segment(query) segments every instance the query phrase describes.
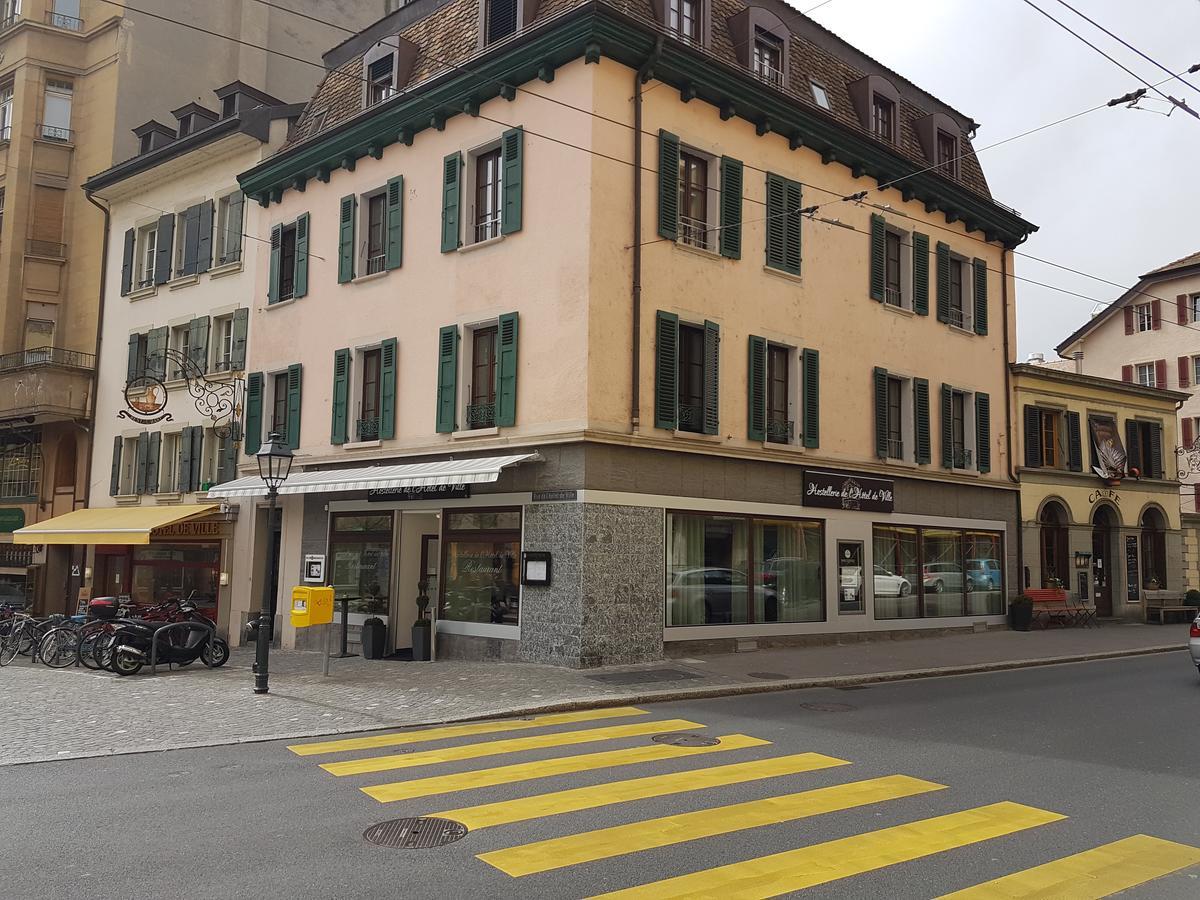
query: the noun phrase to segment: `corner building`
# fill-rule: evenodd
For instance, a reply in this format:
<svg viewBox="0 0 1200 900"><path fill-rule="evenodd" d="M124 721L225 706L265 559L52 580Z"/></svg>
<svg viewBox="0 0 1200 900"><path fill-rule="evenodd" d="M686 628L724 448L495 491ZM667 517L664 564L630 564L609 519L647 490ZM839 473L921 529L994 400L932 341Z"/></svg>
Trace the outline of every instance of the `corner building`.
<svg viewBox="0 0 1200 900"><path fill-rule="evenodd" d="M329 75L299 121L290 145L239 178L271 229L247 251L262 254L247 367L246 455L270 429L289 435L298 457L281 495L281 585L300 584L307 556L325 557L324 578L348 604L352 626L373 615L387 620L389 648L408 647L418 581L427 581L437 609L437 655L508 658L573 666L634 662L686 651L690 642L791 641L865 632L1000 625L1016 578L1017 497L1006 418L1013 311L1009 253L1034 227L992 199L968 139L977 124L782 4L416 1L328 53ZM253 460L243 455L242 477L209 493L241 504L234 551L262 561L269 531ZM265 565L246 561L231 603L243 618L257 610ZM288 400L286 373L302 366L303 396Z"/></svg>

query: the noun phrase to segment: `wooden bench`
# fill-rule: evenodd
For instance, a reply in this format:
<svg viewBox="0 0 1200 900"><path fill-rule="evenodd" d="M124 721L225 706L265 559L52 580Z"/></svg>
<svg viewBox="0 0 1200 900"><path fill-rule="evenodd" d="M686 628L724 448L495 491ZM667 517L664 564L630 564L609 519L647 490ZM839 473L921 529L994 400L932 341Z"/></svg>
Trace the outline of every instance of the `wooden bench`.
<svg viewBox="0 0 1200 900"><path fill-rule="evenodd" d="M1157 615L1158 624L1165 624L1165 615L1172 613L1185 613L1185 618L1189 620L1197 615L1197 608L1184 603L1181 597L1146 597L1144 604L1144 622L1148 624L1151 620L1151 615Z"/></svg>
<svg viewBox="0 0 1200 900"><path fill-rule="evenodd" d="M1055 624L1065 627L1072 626L1097 627L1095 607L1073 602L1065 590L1058 588L1026 589L1025 596L1033 602L1033 622L1040 625L1044 630Z"/></svg>

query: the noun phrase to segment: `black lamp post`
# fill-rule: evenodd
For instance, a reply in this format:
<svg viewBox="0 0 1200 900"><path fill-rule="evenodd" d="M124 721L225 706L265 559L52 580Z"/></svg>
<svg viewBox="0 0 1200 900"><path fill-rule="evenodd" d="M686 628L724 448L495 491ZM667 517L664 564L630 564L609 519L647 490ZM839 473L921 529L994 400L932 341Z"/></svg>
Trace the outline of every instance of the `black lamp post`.
<svg viewBox="0 0 1200 900"><path fill-rule="evenodd" d="M261 607L257 631L254 694L268 694L268 662L271 639L274 598L272 590L272 577L278 566L276 545L272 533L278 490L288 477L294 455L279 432L271 432L256 455L260 476L267 487L268 506L267 535L269 546L268 567L265 574Z"/></svg>

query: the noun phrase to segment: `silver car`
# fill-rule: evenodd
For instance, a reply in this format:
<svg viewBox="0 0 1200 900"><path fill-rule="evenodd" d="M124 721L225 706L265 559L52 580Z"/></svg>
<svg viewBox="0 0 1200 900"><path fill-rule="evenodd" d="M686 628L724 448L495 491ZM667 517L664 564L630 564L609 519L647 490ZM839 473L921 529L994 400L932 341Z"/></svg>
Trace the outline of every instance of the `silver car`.
<svg viewBox="0 0 1200 900"><path fill-rule="evenodd" d="M1200 615L1199 613L1190 628L1189 645L1190 655L1198 670L1200 670Z"/></svg>

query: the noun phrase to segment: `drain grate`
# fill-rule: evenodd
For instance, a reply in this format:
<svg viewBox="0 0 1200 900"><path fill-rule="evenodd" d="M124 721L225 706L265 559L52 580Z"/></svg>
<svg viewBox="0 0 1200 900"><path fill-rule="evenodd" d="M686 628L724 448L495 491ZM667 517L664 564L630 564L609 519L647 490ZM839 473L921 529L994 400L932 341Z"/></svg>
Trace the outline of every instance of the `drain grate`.
<svg viewBox="0 0 1200 900"><path fill-rule="evenodd" d="M781 673L769 672L749 672L748 675L753 678L767 680L786 680L789 676Z"/></svg>
<svg viewBox="0 0 1200 900"><path fill-rule="evenodd" d="M695 679L704 677L698 674L675 669L657 668L584 676L591 680L607 684L622 685L675 681Z"/></svg>
<svg viewBox="0 0 1200 900"><path fill-rule="evenodd" d="M715 746L719 744L718 739L691 733L667 733L655 735L650 739L657 743L685 747L698 747Z"/></svg>
<svg viewBox="0 0 1200 900"><path fill-rule="evenodd" d="M856 707L846 703L828 702L807 702L799 704L799 707L805 709L812 711L825 712L846 712L854 710Z"/></svg>
<svg viewBox="0 0 1200 900"><path fill-rule="evenodd" d="M362 835L368 841L379 846L402 849L429 849L446 845L462 838L469 832L463 824L451 820L433 817L410 817L385 821L371 826Z"/></svg>

